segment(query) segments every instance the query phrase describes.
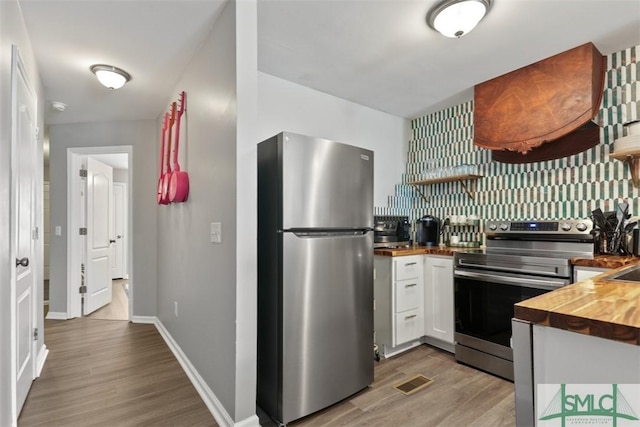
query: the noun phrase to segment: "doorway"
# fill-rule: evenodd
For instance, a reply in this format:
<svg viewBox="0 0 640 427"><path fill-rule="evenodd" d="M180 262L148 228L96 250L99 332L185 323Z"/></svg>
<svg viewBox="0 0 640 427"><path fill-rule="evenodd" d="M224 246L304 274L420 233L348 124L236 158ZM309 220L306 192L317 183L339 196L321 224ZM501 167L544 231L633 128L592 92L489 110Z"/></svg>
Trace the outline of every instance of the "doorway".
<svg viewBox="0 0 640 427"><path fill-rule="evenodd" d="M67 152L68 190L68 254L67 259L68 279L67 299L68 317L80 317L87 314L86 305L91 292L90 288L96 274L109 274L111 302L89 314L87 318L105 320L131 320L133 304L133 278L130 272L132 264L132 231L130 225L132 221L130 184L132 180L132 146L110 146L100 147L69 148ZM111 169L112 186L119 188L109 196L114 200L118 198L118 209L122 210L121 214L117 215L114 208L109 220L108 250L110 263L108 269L102 268L91 271L86 255L91 252L87 241L96 242L90 235L81 235L81 229L87 229L92 217L87 217L87 199L91 194L86 180L91 178L82 177L79 171L86 170L87 163L108 165ZM89 293L79 293L79 288L88 285ZM117 205L109 201L109 209ZM113 262L116 256L120 257L119 262ZM117 263L117 270L110 267Z"/></svg>

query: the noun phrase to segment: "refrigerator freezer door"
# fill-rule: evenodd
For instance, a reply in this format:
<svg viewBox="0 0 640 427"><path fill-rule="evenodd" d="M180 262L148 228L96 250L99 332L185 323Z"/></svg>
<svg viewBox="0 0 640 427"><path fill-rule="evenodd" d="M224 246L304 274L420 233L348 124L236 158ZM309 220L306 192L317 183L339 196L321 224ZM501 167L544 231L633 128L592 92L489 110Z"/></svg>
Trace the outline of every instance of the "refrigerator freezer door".
<svg viewBox="0 0 640 427"><path fill-rule="evenodd" d="M373 255L372 251L373 231L368 231L364 235L352 236L297 237L294 233L283 233L283 268L282 395L282 423L287 423L333 404L359 391L373 382Z"/></svg>
<svg viewBox="0 0 640 427"><path fill-rule="evenodd" d="M373 226L373 152L368 150L323 139L283 132L281 159L282 165L282 229L303 228L361 228Z"/></svg>

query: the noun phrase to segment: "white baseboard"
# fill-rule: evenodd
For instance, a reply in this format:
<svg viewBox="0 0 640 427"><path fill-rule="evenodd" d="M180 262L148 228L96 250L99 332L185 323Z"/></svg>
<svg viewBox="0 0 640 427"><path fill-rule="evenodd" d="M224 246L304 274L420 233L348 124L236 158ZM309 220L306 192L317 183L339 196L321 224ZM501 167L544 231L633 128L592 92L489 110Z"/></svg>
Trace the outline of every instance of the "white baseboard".
<svg viewBox="0 0 640 427"><path fill-rule="evenodd" d="M239 425L243 427L259 426L258 420L257 416L248 418L235 425L232 418L227 412L217 397L200 375L160 320L156 318L155 326L171 350L195 388L198 393L218 424L223 427L233 427Z"/></svg>
<svg viewBox="0 0 640 427"><path fill-rule="evenodd" d="M53 312L49 311L46 316L46 319L55 320L66 320L68 319L67 314L66 312Z"/></svg>
<svg viewBox="0 0 640 427"><path fill-rule="evenodd" d="M429 337L425 336L424 338L423 336L423 343L424 343L430 346L436 347L440 349L444 350L450 353L455 353L455 344L444 341L437 338Z"/></svg>
<svg viewBox="0 0 640 427"><path fill-rule="evenodd" d="M152 316L131 316L130 322L134 323L145 324L152 324L156 325L159 321L158 317Z"/></svg>
<svg viewBox="0 0 640 427"><path fill-rule="evenodd" d="M259 419L257 415L254 414L254 415L247 418L239 422L234 424L234 427L260 427Z"/></svg>
<svg viewBox="0 0 640 427"><path fill-rule="evenodd" d="M393 347L388 347L384 344L380 350L381 357L388 358L395 356L411 349L420 345L421 345L421 341L413 341Z"/></svg>
<svg viewBox="0 0 640 427"><path fill-rule="evenodd" d="M49 353L49 349L43 344L39 351L37 356L36 367L36 377L40 377L43 368L46 360Z"/></svg>

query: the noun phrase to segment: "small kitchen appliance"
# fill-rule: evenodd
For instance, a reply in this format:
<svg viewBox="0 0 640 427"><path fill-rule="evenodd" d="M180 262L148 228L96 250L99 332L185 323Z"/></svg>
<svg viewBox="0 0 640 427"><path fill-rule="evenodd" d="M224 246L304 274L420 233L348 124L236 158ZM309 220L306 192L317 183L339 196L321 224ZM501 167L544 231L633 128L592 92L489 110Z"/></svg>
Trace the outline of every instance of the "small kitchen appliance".
<svg viewBox="0 0 640 427"><path fill-rule="evenodd" d="M425 215L416 221L416 241L419 246L436 247L439 245L441 222L439 218L431 215Z"/></svg>
<svg viewBox="0 0 640 427"><path fill-rule="evenodd" d="M639 229L637 225L632 231L633 238L632 239L632 252L634 256L640 256L640 227Z"/></svg>
<svg viewBox="0 0 640 427"><path fill-rule="evenodd" d="M374 216L374 248L393 248L409 246L411 243L411 227L407 216Z"/></svg>

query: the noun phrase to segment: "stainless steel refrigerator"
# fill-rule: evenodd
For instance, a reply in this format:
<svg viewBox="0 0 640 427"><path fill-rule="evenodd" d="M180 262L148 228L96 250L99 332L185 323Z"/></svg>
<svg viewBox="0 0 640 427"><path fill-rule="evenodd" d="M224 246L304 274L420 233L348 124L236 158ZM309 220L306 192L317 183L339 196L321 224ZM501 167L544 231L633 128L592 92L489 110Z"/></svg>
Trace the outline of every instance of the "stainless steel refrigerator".
<svg viewBox="0 0 640 427"><path fill-rule="evenodd" d="M258 362L257 395L258 405L275 420L285 424L331 405L363 389L373 382L373 151L327 140L284 132L258 144Z"/></svg>

